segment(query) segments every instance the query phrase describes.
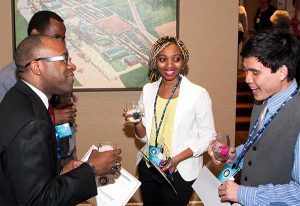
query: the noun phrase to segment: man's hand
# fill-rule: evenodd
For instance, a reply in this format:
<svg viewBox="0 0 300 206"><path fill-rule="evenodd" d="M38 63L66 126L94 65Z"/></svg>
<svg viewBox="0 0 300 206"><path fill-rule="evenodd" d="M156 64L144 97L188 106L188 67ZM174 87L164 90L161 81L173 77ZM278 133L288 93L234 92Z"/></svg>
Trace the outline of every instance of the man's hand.
<svg viewBox="0 0 300 206"><path fill-rule="evenodd" d="M109 174L113 174L115 171L116 170L111 168L113 168L117 165L115 164L120 164L120 162L122 159L121 155L120 157L121 149L116 149L112 150L103 152L98 152L97 150L93 150L88 160L89 161L93 164L96 170L96 174L100 176L103 175Z"/></svg>
<svg viewBox="0 0 300 206"><path fill-rule="evenodd" d="M221 184L222 185L218 188L218 192L220 199L221 197L221 202L237 202L238 200L237 195L239 187L239 185L234 182L230 180L228 180Z"/></svg>
<svg viewBox="0 0 300 206"><path fill-rule="evenodd" d="M58 125L63 124L69 122L74 122L74 117L76 117L76 113L77 111L73 103L71 104L73 105L69 105L66 107L60 108L62 107L57 107L53 108L54 112L55 120L55 125Z"/></svg>

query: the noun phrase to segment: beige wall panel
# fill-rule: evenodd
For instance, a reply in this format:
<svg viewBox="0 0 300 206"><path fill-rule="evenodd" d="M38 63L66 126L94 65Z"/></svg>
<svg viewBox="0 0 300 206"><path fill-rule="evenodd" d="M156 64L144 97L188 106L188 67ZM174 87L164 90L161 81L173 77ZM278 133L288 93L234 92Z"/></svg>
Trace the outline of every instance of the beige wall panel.
<svg viewBox="0 0 300 206"><path fill-rule="evenodd" d="M0 21L0 29L1 27L0 34L0 58L0 68L1 68L11 62L13 55L12 46L13 48L12 39L12 18L11 5L11 1L9 0L3 0L5 1L1 1L0 12L1 16Z"/></svg>
<svg viewBox="0 0 300 206"><path fill-rule="evenodd" d="M238 5L237 1L201 0L186 0L181 2L180 19L180 38L186 42L190 52L190 60L188 77L194 82L206 88L208 91L212 100L216 127L216 130L229 132L233 138L234 131L235 113L236 79L237 51L237 19ZM228 113L224 111L230 111Z"/></svg>

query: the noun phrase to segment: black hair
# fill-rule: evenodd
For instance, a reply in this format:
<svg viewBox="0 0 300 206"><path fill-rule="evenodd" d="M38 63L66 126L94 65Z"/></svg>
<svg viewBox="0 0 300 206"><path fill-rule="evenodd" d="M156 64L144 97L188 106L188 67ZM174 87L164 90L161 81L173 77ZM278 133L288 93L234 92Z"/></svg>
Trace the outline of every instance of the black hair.
<svg viewBox="0 0 300 206"><path fill-rule="evenodd" d="M40 32L38 33L42 33L49 27L50 21L51 18L61 22L65 22L64 21L59 15L54 12L46 10L42 10L44 11L39 11L33 15L30 21L29 22L27 32L28 36L32 34L31 33L33 29L36 29Z"/></svg>
<svg viewBox="0 0 300 206"><path fill-rule="evenodd" d="M18 71L22 72L27 70L26 66L24 66L34 59L37 58L39 55L40 48L42 44L42 40L43 36L39 34L34 34L36 35L31 35L22 40L18 46L14 55L15 63L17 67Z"/></svg>
<svg viewBox="0 0 300 206"><path fill-rule="evenodd" d="M254 57L266 67L271 69L272 73L275 73L278 69L284 65L288 68L288 73L287 80L290 81L295 77L296 72L300 54L299 53L299 42L295 36L289 31L276 28L269 28L271 29L264 30L258 33L250 39L247 42L241 52L242 58Z"/></svg>

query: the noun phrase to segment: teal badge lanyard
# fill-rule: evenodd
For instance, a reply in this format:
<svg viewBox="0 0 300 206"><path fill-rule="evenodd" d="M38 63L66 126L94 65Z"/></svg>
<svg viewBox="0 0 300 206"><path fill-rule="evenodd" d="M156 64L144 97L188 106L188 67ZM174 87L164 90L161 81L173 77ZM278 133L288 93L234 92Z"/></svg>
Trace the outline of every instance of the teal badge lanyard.
<svg viewBox="0 0 300 206"><path fill-rule="evenodd" d="M157 147L158 136L159 134L160 128L164 118L166 110L170 101L172 98L181 80L181 78L180 76L172 91L165 106L163 111L162 114L159 125L157 125L157 113L156 111L157 97L158 99L160 84L155 98L154 107L154 114L155 124L156 132L155 147Z"/></svg>

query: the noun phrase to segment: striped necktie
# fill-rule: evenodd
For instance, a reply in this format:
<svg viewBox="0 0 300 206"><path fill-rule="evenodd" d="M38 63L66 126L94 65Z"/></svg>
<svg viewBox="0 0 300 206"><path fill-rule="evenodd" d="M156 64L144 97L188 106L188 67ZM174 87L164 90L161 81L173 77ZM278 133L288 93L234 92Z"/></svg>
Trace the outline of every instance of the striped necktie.
<svg viewBox="0 0 300 206"><path fill-rule="evenodd" d="M264 124L264 122L266 115L268 111L267 105L265 105L264 109L262 111L259 116L258 123L257 131L258 130L260 130Z"/></svg>

